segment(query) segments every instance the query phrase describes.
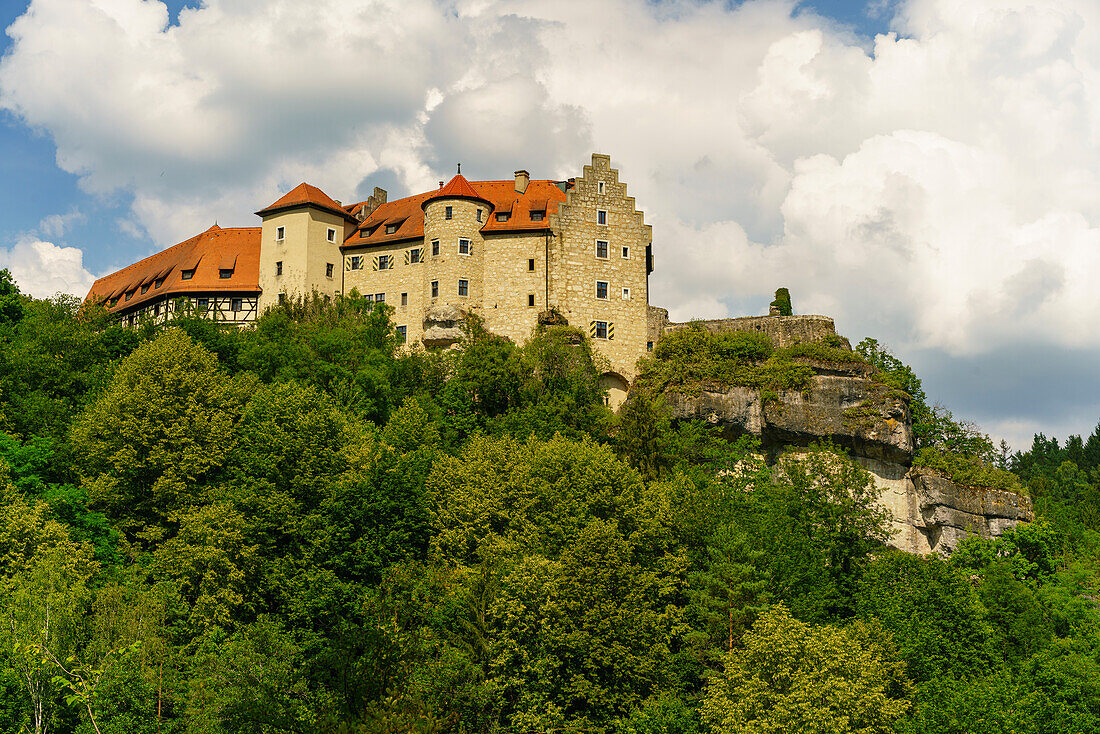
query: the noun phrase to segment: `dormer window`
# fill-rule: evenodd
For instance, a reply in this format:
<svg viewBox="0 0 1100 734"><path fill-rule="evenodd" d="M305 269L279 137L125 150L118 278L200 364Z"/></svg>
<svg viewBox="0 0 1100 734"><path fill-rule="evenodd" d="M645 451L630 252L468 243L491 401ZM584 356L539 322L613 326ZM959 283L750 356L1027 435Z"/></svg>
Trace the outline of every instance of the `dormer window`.
<svg viewBox="0 0 1100 734"><path fill-rule="evenodd" d="M125 294L125 301L129 301L132 297L133 296L135 291L130 291Z"/></svg>
<svg viewBox="0 0 1100 734"><path fill-rule="evenodd" d="M276 227L276 232L275 237L276 241L283 241L285 238L285 227L283 226Z"/></svg>
<svg viewBox="0 0 1100 734"><path fill-rule="evenodd" d="M541 211L537 212L535 211L530 212L530 217L532 221L542 221L545 213Z"/></svg>
<svg viewBox="0 0 1100 734"><path fill-rule="evenodd" d="M219 279L229 279L232 277L234 270L232 269L219 269Z"/></svg>
<svg viewBox="0 0 1100 734"><path fill-rule="evenodd" d="M149 284L146 284L141 287L141 293L144 294L148 291L150 286Z"/></svg>
<svg viewBox="0 0 1100 734"><path fill-rule="evenodd" d="M397 224L391 224L386 225L385 234L392 234L396 233L399 225Z"/></svg>
<svg viewBox="0 0 1100 734"><path fill-rule="evenodd" d="M181 270L181 280L189 280L193 278L195 271L194 269L190 269L186 270Z"/></svg>
<svg viewBox="0 0 1100 734"><path fill-rule="evenodd" d="M509 218L509 212L499 212L495 214L497 222L507 222Z"/></svg>
<svg viewBox="0 0 1100 734"><path fill-rule="evenodd" d="M159 289L162 285L165 279L161 278L157 280L156 280L154 284L154 289Z"/></svg>

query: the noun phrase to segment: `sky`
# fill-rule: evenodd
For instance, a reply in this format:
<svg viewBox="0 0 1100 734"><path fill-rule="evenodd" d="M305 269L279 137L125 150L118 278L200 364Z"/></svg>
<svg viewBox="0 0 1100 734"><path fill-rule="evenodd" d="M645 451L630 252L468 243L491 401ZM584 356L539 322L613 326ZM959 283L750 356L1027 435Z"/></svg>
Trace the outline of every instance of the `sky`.
<svg viewBox="0 0 1100 734"><path fill-rule="evenodd" d="M362 200L377 184L394 198L432 188L461 162L469 179L500 179L523 167L537 179L576 176L594 151L608 154L654 230L655 265L649 299L680 320L766 313L776 287L789 287L796 312L828 314L853 342L872 335L916 370L930 399L1022 449L1036 432L1059 437L1092 432L1100 418L1100 327L1100 3L1091 0L748 0L741 2L690 0L171 0L0 0L0 196L0 262L31 295L85 294L92 280L210 227L259 224L253 213L305 179L345 202Z"/></svg>

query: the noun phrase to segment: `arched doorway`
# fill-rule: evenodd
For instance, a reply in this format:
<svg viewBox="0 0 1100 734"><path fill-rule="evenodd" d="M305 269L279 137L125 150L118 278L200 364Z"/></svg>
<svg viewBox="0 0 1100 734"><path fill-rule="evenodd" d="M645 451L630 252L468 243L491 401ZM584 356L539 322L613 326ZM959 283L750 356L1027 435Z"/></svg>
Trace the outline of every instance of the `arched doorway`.
<svg viewBox="0 0 1100 734"><path fill-rule="evenodd" d="M617 410L625 400L629 389L629 384L624 377L617 373L613 372L608 372L601 375L599 379L599 384L600 388L606 391L605 404L613 410Z"/></svg>

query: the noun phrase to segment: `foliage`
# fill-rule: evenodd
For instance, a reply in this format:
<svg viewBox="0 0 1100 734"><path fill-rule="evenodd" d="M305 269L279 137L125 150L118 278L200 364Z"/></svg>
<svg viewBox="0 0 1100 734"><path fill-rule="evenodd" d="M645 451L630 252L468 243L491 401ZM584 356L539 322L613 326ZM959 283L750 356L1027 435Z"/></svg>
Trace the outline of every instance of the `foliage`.
<svg viewBox="0 0 1100 734"><path fill-rule="evenodd" d="M1100 729L1100 437L1037 438L1028 452L997 452L978 428L926 403L916 375L876 343L865 341L856 356L839 337L777 350L758 334L712 334L697 326L669 336L617 417L605 407L599 377L608 370L583 333L562 325L540 327L522 346L489 334L473 319L461 348L435 351L396 345L388 307L357 297L301 300L269 311L253 329L231 330L200 318L122 329L101 310L66 298L32 300L0 279L0 730L66 734L164 733L576 731L693 734L707 730L1076 732ZM726 380L758 389L763 402L805 385L812 361L859 362L874 363L886 390L911 395L922 448L973 471L1011 468L1026 482L1040 519L987 539L966 539L948 561L887 552L888 520L868 473L833 445L779 454L750 436L731 442L707 422L672 420L659 390Z"/></svg>
<svg viewBox="0 0 1100 734"><path fill-rule="evenodd" d="M744 637L745 648L729 653L724 673L710 680L701 710L703 721L716 730L733 733L798 731L809 734L882 733L892 731L892 725L909 707L904 666L896 659L891 639L879 626L857 621L846 628L807 625L794 618L784 606L778 605L767 611Z"/></svg>
<svg viewBox="0 0 1100 734"><path fill-rule="evenodd" d="M1027 491L1016 475L987 463L972 455L951 453L935 447L929 446L919 450L913 460L913 465L942 473L953 482L969 486L989 488L1022 493Z"/></svg>
<svg viewBox="0 0 1100 734"><path fill-rule="evenodd" d="M769 305L778 310L778 315L785 316L789 316L793 314L793 310L789 291L786 287L781 287L775 291L775 300Z"/></svg>

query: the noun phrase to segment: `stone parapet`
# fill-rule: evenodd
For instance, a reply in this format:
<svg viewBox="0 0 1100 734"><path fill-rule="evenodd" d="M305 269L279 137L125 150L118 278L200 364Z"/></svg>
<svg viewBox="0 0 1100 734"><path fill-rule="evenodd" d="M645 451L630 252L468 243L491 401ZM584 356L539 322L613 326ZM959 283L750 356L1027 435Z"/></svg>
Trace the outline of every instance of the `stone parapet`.
<svg viewBox="0 0 1100 734"><path fill-rule="evenodd" d="M798 343L823 341L826 337L837 337L834 320L829 317L818 315L793 315L791 316L760 316L675 323L668 323L664 326L663 333L668 333L697 325L716 333L725 332L757 332L767 334L775 347L787 347Z"/></svg>

